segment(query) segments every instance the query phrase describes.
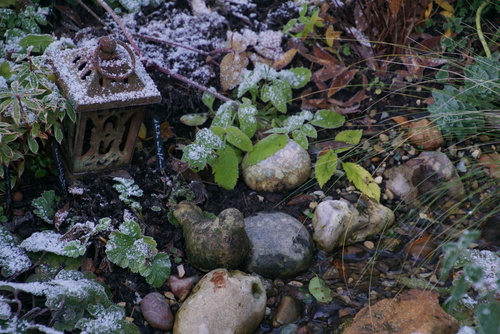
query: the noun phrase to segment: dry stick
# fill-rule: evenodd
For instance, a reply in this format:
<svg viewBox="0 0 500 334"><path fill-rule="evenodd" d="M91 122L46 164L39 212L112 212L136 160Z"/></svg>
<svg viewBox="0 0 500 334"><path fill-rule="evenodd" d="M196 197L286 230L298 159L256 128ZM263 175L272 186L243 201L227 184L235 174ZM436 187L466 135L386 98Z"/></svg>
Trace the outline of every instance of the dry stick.
<svg viewBox="0 0 500 334"><path fill-rule="evenodd" d="M162 72L193 87L197 88L214 96L226 102L232 102L233 105L238 106L239 103L228 98L216 92L212 91L208 88L189 79L179 74L172 72L165 68L156 65L152 67ZM135 53L142 58L142 53L133 39L132 36L127 28L121 21L114 11L102 0L97 0L102 7L110 14L115 21L120 27L123 32L134 49Z"/></svg>
<svg viewBox="0 0 500 334"><path fill-rule="evenodd" d="M89 7L82 2L82 0L77 0L78 3L86 10L97 20L101 23L100 24L104 26L105 27L107 27L107 24L100 19L98 15L93 12Z"/></svg>

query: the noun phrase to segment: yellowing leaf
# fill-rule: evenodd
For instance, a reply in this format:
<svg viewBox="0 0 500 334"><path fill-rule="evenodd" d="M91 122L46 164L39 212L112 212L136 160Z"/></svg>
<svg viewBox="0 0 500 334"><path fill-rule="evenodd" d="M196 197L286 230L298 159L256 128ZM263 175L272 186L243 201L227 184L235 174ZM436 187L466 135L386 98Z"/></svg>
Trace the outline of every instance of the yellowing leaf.
<svg viewBox="0 0 500 334"><path fill-rule="evenodd" d="M330 179L335 171L337 166L338 160L337 154L333 150L329 150L324 154L319 157L316 163L314 172L316 180L317 180L320 187L323 187Z"/></svg>
<svg viewBox="0 0 500 334"><path fill-rule="evenodd" d="M431 0L428 5L424 15L425 19L428 19L430 16L432 12L433 8L433 3Z"/></svg>
<svg viewBox="0 0 500 334"><path fill-rule="evenodd" d="M324 281L317 276L314 276L309 283L309 292L315 297L317 301L324 303L328 303L332 301L333 297L332 296L331 291L326 285Z"/></svg>
<svg viewBox="0 0 500 334"><path fill-rule="evenodd" d="M233 89L238 84L242 70L248 65L249 61L245 53L235 54L230 53L225 56L221 62L220 67L220 77L222 88L225 90Z"/></svg>
<svg viewBox="0 0 500 334"><path fill-rule="evenodd" d="M381 192L380 187L375 182L371 174L365 169L361 166L355 163L342 163L342 166L345 172L347 177L356 187L359 190L368 197L372 198L378 202L380 202L380 198Z"/></svg>
<svg viewBox="0 0 500 334"><path fill-rule="evenodd" d="M140 129L138 135L138 136L141 140L145 140L147 135L147 131L146 127L144 123L141 123Z"/></svg>
<svg viewBox="0 0 500 334"><path fill-rule="evenodd" d="M334 40L339 38L342 33L341 31L335 31L332 25L330 25L327 29L325 34L326 42L329 47L332 47L333 45Z"/></svg>
<svg viewBox="0 0 500 334"><path fill-rule="evenodd" d="M292 48L279 56L273 63L272 66L273 68L278 70L283 68L289 64L292 60L297 52L297 48Z"/></svg>
<svg viewBox="0 0 500 334"><path fill-rule="evenodd" d="M446 11L441 11L440 14L447 18L453 18L454 16L452 12Z"/></svg>
<svg viewBox="0 0 500 334"><path fill-rule="evenodd" d="M440 7L449 12L453 13L454 11L454 9L447 1L443 0L434 0L434 2L440 6Z"/></svg>

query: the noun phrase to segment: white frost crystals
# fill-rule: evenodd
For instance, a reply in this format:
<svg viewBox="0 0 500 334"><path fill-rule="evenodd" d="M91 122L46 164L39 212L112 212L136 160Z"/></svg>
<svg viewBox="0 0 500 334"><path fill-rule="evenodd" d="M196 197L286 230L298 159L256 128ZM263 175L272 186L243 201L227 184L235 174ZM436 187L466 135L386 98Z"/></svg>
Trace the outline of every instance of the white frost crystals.
<svg viewBox="0 0 500 334"><path fill-rule="evenodd" d="M14 237L2 226L0 226L0 262L1 274L6 277L15 274L19 273L26 270L30 268L31 262L25 251L21 248L17 246L17 243Z"/></svg>

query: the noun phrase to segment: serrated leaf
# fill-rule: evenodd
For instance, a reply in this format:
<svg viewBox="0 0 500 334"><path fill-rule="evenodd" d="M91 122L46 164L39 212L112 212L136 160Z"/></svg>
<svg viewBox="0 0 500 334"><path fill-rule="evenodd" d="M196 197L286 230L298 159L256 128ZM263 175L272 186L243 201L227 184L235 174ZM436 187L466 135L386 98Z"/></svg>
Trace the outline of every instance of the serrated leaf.
<svg viewBox="0 0 500 334"><path fill-rule="evenodd" d="M14 237L7 229L0 225L0 262L1 274L5 277L11 276L11 275L25 271L31 267L31 262L24 249L18 246L18 241Z"/></svg>
<svg viewBox="0 0 500 334"><path fill-rule="evenodd" d="M289 137L286 135L273 134L267 137L266 137L255 144L252 152L248 156L245 162L245 166L253 165L271 156L279 150L283 148L289 141Z"/></svg>
<svg viewBox="0 0 500 334"><path fill-rule="evenodd" d="M341 126L345 123L345 116L339 114L333 111L327 109L323 109L317 111L314 116L314 117L310 122L311 124L328 129L337 128Z"/></svg>
<svg viewBox="0 0 500 334"><path fill-rule="evenodd" d="M293 75L286 74L286 79L289 84L290 84L291 88L296 89L304 87L307 83L309 83L312 75L311 71L307 68L303 67L296 67L298 68L293 68L287 71Z"/></svg>
<svg viewBox="0 0 500 334"><path fill-rule="evenodd" d="M319 186L322 187L328 182L333 175L337 167L338 161L338 156L333 150L329 150L324 154L319 157L316 163L314 173L315 173L315 177L318 182Z"/></svg>
<svg viewBox="0 0 500 334"><path fill-rule="evenodd" d="M227 141L236 147L242 150L247 152L252 151L253 147L252 142L248 136L241 130L236 127L232 126L227 128L226 129L226 137Z"/></svg>
<svg viewBox="0 0 500 334"><path fill-rule="evenodd" d="M375 182L371 174L365 169L361 166L355 163L342 163L343 168L348 178L356 187L359 190L368 197L372 198L378 202L380 202L380 198L381 192L380 187Z"/></svg>
<svg viewBox="0 0 500 334"><path fill-rule="evenodd" d="M59 255L71 257L78 257L85 253L86 244L84 244L77 240L61 240L62 235L50 230L44 230L46 231L36 232L29 237L23 240L23 241L19 246L30 252L39 252L43 251L53 253Z"/></svg>
<svg viewBox="0 0 500 334"><path fill-rule="evenodd" d="M230 146L226 146L226 147L217 151L218 158L214 160L211 164L212 169L216 183L226 190L234 189L238 179L238 159L234 151Z"/></svg>
<svg viewBox="0 0 500 334"><path fill-rule="evenodd" d="M299 130L297 130L292 133L292 137L294 141L298 143L300 146L306 150L308 149L309 143L306 135L303 131Z"/></svg>
<svg viewBox="0 0 500 334"><path fill-rule="evenodd" d="M314 296L316 300L322 303L328 303L332 301L333 299L331 292L331 291L326 285L322 279L321 280L318 276L314 276L309 283L309 287L308 288L310 293Z"/></svg>
<svg viewBox="0 0 500 334"><path fill-rule="evenodd" d="M249 138L253 137L258 128L257 120L255 116L256 116L258 112L256 107L252 103L250 100L244 98L244 103L238 107L238 119L240 128Z"/></svg>
<svg viewBox="0 0 500 334"><path fill-rule="evenodd" d="M344 130L337 134L335 138L335 141L344 142L351 145L356 145L360 142L362 135L362 130ZM343 148L335 149L335 153L340 153L348 150L352 148L350 147L347 147Z"/></svg>
<svg viewBox="0 0 500 334"><path fill-rule="evenodd" d="M310 124L306 124L302 125L301 129L307 136L308 137L313 138L317 138L317 132L315 128Z"/></svg>
<svg viewBox="0 0 500 334"><path fill-rule="evenodd" d="M55 191L51 190L42 192L41 196L37 198L32 201L32 206L35 207L34 213L39 217L49 224L53 224L53 219L56 212L54 208L60 201L60 196L55 195Z"/></svg>
<svg viewBox="0 0 500 334"><path fill-rule="evenodd" d="M291 88L289 83L283 80L276 80L270 85L263 85L261 93L261 99L265 102L270 101L275 108L282 113L286 113L287 109L287 102L291 101L292 97L292 93Z"/></svg>
<svg viewBox="0 0 500 334"><path fill-rule="evenodd" d="M125 320L125 312L123 308L115 304L111 305L106 309L100 304L90 304L87 309L93 318L82 318L76 323L76 327L86 333L99 334L139 334L139 329L134 324L130 323Z"/></svg>
<svg viewBox="0 0 500 334"><path fill-rule="evenodd" d="M159 252L155 257L150 265L151 269L151 273L146 276L146 281L153 287L157 288L163 285L170 275L171 271L171 262L168 254L161 252Z"/></svg>

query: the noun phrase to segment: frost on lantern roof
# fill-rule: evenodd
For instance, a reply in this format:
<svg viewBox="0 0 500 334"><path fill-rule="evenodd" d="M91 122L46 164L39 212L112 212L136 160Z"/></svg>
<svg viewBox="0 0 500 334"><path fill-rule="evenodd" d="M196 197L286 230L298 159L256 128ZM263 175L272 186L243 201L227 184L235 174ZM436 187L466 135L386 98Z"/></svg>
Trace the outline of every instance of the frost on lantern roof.
<svg viewBox="0 0 500 334"><path fill-rule="evenodd" d="M146 72L140 61L136 61L132 51L123 43L116 44L116 57L107 60L100 57L94 63L94 54L100 54L101 50L96 51L99 45L98 40L94 39L85 43L81 48L68 48L68 40L62 40L54 43L46 50L46 56L53 66L58 79L58 83L71 101L76 112L81 112L157 103L161 100L161 96L153 81Z"/></svg>

